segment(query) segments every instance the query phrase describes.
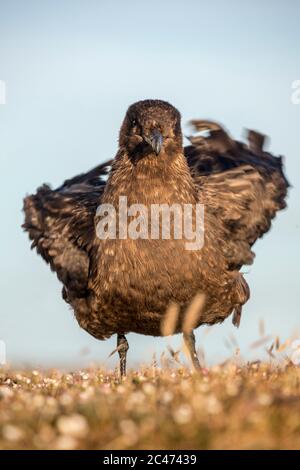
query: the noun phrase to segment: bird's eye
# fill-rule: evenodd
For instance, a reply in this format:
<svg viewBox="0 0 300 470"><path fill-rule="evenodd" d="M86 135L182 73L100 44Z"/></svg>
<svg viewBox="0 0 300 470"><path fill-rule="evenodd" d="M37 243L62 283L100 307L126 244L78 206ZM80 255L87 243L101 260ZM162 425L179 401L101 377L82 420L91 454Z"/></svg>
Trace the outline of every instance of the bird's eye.
<svg viewBox="0 0 300 470"><path fill-rule="evenodd" d="M136 119L133 119L131 123L133 127L134 126L138 123L137 122Z"/></svg>

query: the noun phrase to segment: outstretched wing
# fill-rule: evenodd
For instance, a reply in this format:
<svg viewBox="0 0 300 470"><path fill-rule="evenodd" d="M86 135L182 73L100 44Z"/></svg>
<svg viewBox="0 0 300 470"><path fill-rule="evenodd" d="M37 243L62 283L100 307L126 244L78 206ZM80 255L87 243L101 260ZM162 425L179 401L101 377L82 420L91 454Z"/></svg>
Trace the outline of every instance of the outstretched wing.
<svg viewBox="0 0 300 470"><path fill-rule="evenodd" d="M94 217L99 200L105 186L105 180L110 162L107 162L84 174L79 175L64 182L65 183L54 191L48 185L44 185L38 189L36 194L28 196L24 199L25 222L22 227L28 232L32 245L57 274L59 279L65 286L64 294L73 291L76 296L80 297L85 295L88 275L89 265L88 249L94 235Z"/></svg>
<svg viewBox="0 0 300 470"><path fill-rule="evenodd" d="M219 124L209 121L191 121L192 125L196 131L209 131L209 135L205 137L200 135L190 137L191 145L185 147L185 154L195 180L201 188L201 197L206 209L216 214L224 229L224 237L223 246L229 269L238 269L244 264L249 264L253 262L254 254L251 250L253 243L270 229L272 219L275 217L277 211L286 207L286 198L289 185L283 171L282 158L274 156L264 150L265 136L254 131L248 131L248 145L233 140Z"/></svg>

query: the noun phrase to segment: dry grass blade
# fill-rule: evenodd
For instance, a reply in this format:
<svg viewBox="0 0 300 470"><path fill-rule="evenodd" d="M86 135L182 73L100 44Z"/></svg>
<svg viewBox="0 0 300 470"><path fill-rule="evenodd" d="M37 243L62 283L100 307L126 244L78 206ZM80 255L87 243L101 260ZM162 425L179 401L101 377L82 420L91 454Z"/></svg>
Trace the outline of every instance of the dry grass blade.
<svg viewBox="0 0 300 470"><path fill-rule="evenodd" d="M202 339L203 339L214 331L214 325L208 325L210 326L203 327L202 332Z"/></svg>
<svg viewBox="0 0 300 470"><path fill-rule="evenodd" d="M156 369L157 367L157 360L156 353L154 353L152 357L152 368Z"/></svg>
<svg viewBox="0 0 300 470"><path fill-rule="evenodd" d="M274 343L273 342L268 350L270 353L273 351L274 347Z"/></svg>
<svg viewBox="0 0 300 470"><path fill-rule="evenodd" d="M265 327L264 320L261 319L259 323L259 333L261 337L264 337L265 335Z"/></svg>
<svg viewBox="0 0 300 470"><path fill-rule="evenodd" d="M179 359L180 350L174 351L172 347L170 346L167 347L167 348L172 358L173 359L178 363L180 364L181 363Z"/></svg>
<svg viewBox="0 0 300 470"><path fill-rule="evenodd" d="M232 345L228 339L226 338L224 338L223 341L226 348L230 351L232 351Z"/></svg>
<svg viewBox="0 0 300 470"><path fill-rule="evenodd" d="M250 345L250 349L254 349L258 348L262 346L266 343L272 339L272 336L268 335L254 342Z"/></svg>
<svg viewBox="0 0 300 470"><path fill-rule="evenodd" d="M164 317L161 323L161 330L162 336L168 336L174 334L176 327L179 314L179 305L175 303L171 303L168 308Z"/></svg>
<svg viewBox="0 0 300 470"><path fill-rule="evenodd" d="M205 367L206 363L205 350L203 348L199 348L197 352L198 353L198 357L200 362L200 365L201 363L203 367L204 365Z"/></svg>
<svg viewBox="0 0 300 470"><path fill-rule="evenodd" d="M278 351L279 352L281 352L285 350L290 344L291 343L290 340L288 340L286 341L280 345L279 344Z"/></svg>
<svg viewBox="0 0 300 470"><path fill-rule="evenodd" d="M204 307L205 301L205 295L202 293L200 293L195 296L185 312L183 323L182 330L185 333L190 333L198 324Z"/></svg>
<svg viewBox="0 0 300 470"><path fill-rule="evenodd" d="M234 335L232 334L229 335L229 339L231 343L231 344L235 349L239 347L239 345Z"/></svg>
<svg viewBox="0 0 300 470"><path fill-rule="evenodd" d="M274 347L274 343L272 343L270 347L265 349L268 355L273 359L275 359L275 356L273 352Z"/></svg>
<svg viewBox="0 0 300 470"><path fill-rule="evenodd" d="M163 351L160 356L160 362L161 366L165 368L169 368L170 366L170 362L168 358L167 359L165 351Z"/></svg>
<svg viewBox="0 0 300 470"><path fill-rule="evenodd" d="M115 353L120 351L123 347L123 344L121 344L116 348L109 354L107 358L108 358L112 357Z"/></svg>

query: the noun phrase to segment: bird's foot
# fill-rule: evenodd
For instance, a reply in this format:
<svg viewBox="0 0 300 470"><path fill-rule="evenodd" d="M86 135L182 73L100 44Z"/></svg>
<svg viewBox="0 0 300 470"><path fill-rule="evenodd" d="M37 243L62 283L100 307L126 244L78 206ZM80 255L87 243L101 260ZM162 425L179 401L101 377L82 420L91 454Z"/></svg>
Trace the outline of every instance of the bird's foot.
<svg viewBox="0 0 300 470"><path fill-rule="evenodd" d="M195 336L193 332L193 331L189 332L184 332L183 334L183 338L186 346L190 355L194 369L197 372L203 375L207 375L208 373L208 369L205 369L207 368L201 366L196 350L195 343Z"/></svg>
<svg viewBox="0 0 300 470"><path fill-rule="evenodd" d="M121 379L126 376L126 362L127 352L129 348L129 345L125 336L126 335L119 335L118 333L117 340L117 349L119 354L120 360L120 373Z"/></svg>

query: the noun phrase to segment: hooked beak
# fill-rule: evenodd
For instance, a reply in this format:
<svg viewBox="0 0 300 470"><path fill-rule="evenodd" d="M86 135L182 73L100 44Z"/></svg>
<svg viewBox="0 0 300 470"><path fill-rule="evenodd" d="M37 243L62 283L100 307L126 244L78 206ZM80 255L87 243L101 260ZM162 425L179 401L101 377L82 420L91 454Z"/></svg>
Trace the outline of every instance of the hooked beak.
<svg viewBox="0 0 300 470"><path fill-rule="evenodd" d="M144 139L151 147L157 156L160 152L163 144L163 137L161 133L156 129L154 129L149 137L144 137Z"/></svg>

